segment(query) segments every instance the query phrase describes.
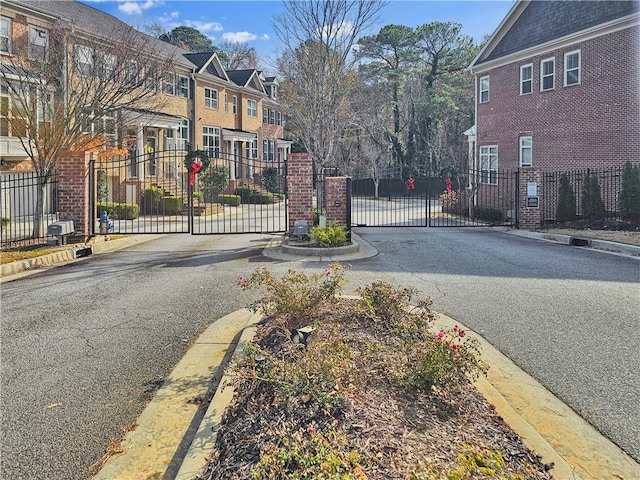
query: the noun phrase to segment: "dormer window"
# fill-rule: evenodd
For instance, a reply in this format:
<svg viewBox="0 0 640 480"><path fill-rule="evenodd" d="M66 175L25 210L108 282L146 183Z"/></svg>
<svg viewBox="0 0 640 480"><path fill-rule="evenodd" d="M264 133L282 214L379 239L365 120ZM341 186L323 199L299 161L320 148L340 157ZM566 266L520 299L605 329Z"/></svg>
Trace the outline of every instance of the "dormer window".
<svg viewBox="0 0 640 480"><path fill-rule="evenodd" d="M276 99L277 99L277 87L276 85L272 85L271 88L271 98Z"/></svg>

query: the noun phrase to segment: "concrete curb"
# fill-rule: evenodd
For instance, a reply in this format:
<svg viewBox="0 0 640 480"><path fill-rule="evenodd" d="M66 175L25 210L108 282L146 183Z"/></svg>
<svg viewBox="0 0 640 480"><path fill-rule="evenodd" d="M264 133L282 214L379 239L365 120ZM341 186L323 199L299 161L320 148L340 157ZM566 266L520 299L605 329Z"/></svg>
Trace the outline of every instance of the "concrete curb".
<svg viewBox="0 0 640 480"><path fill-rule="evenodd" d="M543 232L538 232L508 229L503 231L509 234L523 237L548 241L565 245L591 248L605 251L613 253L620 253L640 259L640 247L638 246L625 244L590 238L586 236L573 236Z"/></svg>
<svg viewBox="0 0 640 480"><path fill-rule="evenodd" d="M160 237L162 234L148 234L146 235L133 235L129 237L81 245L74 245L56 252L41 256L0 265L0 283L16 278L16 275L24 276L32 274L43 269L82 260L85 256L78 258L77 253L80 249L90 247L93 254L99 254L114 251L137 244L146 242Z"/></svg>
<svg viewBox="0 0 640 480"><path fill-rule="evenodd" d="M358 246L355 252L351 245L342 250L340 248L326 249L295 247L288 246L284 248L282 246L284 239L282 236L274 236L262 254L271 259L287 261L316 261L321 262L346 261L350 261L368 258L378 255L378 251L371 245L356 234L352 232L352 243Z"/></svg>
<svg viewBox="0 0 640 480"><path fill-rule="evenodd" d="M182 463L185 470L200 462L197 468L202 469L207 460L200 456L208 454L211 448L210 441L199 429L205 429L212 422L211 417L217 414L221 415L231 399L224 387L224 367L230 353L239 349L241 343L238 338L247 325L252 325L260 318L245 309L230 313L212 323L197 339L166 379L138 418L136 428L124 436L121 446L124 452L109 458L98 473L94 476L94 480L122 480L156 478L167 478L167 470L178 469ZM216 392L204 416L199 415L210 388L217 380L219 381ZM254 334L250 332L240 338L245 340ZM194 438L190 437L197 431Z"/></svg>
<svg viewBox="0 0 640 480"><path fill-rule="evenodd" d="M487 378L481 377L475 384L477 388L508 424L524 441L527 446L542 457L545 463L555 463L552 472L554 478L584 480L622 479L628 480L640 478L640 465L545 388L479 335L453 319L440 314L435 324L436 328L447 329L457 325L466 330L469 336L479 340L483 358L490 366Z"/></svg>
<svg viewBox="0 0 640 480"><path fill-rule="evenodd" d="M234 363L233 359L242 358L246 346L253 338L257 328L257 324L262 318L262 314L253 314L249 319L235 348L231 364L226 368L218 387L179 470L175 478L177 480L191 480L201 473L215 444L223 414L233 398L234 390L230 383L232 378L229 372Z"/></svg>
<svg viewBox="0 0 640 480"><path fill-rule="evenodd" d="M544 463L554 463L552 473L555 478L579 480L625 479L629 480L640 478L640 465L597 431L568 407L480 336L460 323L444 315L438 315L435 328L448 329L457 324L480 342L483 358L490 365L489 376L480 378L475 384L479 391L521 438L530 449L541 456ZM215 441L222 417L233 396L233 388L228 386L229 375L228 370L224 373L221 381L175 478L179 480L191 479L200 474L205 466ZM239 358L245 346L254 336L257 323L261 317L253 314L249 319L235 348L234 358Z"/></svg>

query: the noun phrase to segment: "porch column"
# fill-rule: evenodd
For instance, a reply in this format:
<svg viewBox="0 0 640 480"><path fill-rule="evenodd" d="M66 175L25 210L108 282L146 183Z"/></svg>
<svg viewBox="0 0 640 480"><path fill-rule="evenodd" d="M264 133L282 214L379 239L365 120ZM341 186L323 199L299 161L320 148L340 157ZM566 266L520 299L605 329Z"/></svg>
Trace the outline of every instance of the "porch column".
<svg viewBox="0 0 640 480"><path fill-rule="evenodd" d="M137 152L137 156L136 160L137 164L137 176L138 180L143 181L144 179L144 173L146 158L146 149L144 135L144 128L141 123L138 127L136 135L137 137L136 146ZM143 161L140 161L140 157L144 159Z"/></svg>

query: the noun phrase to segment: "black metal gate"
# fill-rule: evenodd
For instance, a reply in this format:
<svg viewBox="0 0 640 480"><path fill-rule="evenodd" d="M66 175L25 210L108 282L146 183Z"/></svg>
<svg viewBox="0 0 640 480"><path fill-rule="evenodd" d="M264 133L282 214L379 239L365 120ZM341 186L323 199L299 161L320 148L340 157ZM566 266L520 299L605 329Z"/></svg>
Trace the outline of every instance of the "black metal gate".
<svg viewBox="0 0 640 480"><path fill-rule="evenodd" d="M226 155L210 159L210 163L197 174L191 172L186 159L187 152L179 150L156 151L150 150L139 155L134 151L128 155L91 159L91 196L93 200L91 209L94 220L91 225L93 235L100 232L100 217L106 210L110 223L109 233L118 234L176 233L207 234L284 232L287 228L285 165L274 162L265 162L236 155Z"/></svg>
<svg viewBox="0 0 640 480"><path fill-rule="evenodd" d="M490 172L480 173L470 172L465 176L446 178L437 176L411 177L405 179L395 178L357 178L352 180L351 205L351 222L354 227L376 226L447 227L468 227L502 225L515 225L517 221L517 172Z"/></svg>

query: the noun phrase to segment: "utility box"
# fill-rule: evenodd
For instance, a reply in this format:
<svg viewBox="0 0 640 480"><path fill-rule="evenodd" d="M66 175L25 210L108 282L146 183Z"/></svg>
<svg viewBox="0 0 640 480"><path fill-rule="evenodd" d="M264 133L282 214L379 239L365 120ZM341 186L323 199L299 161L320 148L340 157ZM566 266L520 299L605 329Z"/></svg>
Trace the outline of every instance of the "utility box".
<svg viewBox="0 0 640 480"><path fill-rule="evenodd" d="M47 234L53 236L59 236L68 235L74 233L74 225L73 221L69 220L70 221L61 221L53 223L48 225L47 230Z"/></svg>
<svg viewBox="0 0 640 480"><path fill-rule="evenodd" d="M75 230L73 221L69 220L70 221L61 221L50 224L47 227L47 234L50 236L55 236L58 238L53 241L52 245L59 244L65 245L65 237L68 235L73 234Z"/></svg>
<svg viewBox="0 0 640 480"><path fill-rule="evenodd" d="M293 235L296 236L304 236L308 235L309 231L309 225L307 221L305 220L296 220L294 223L293 231Z"/></svg>

